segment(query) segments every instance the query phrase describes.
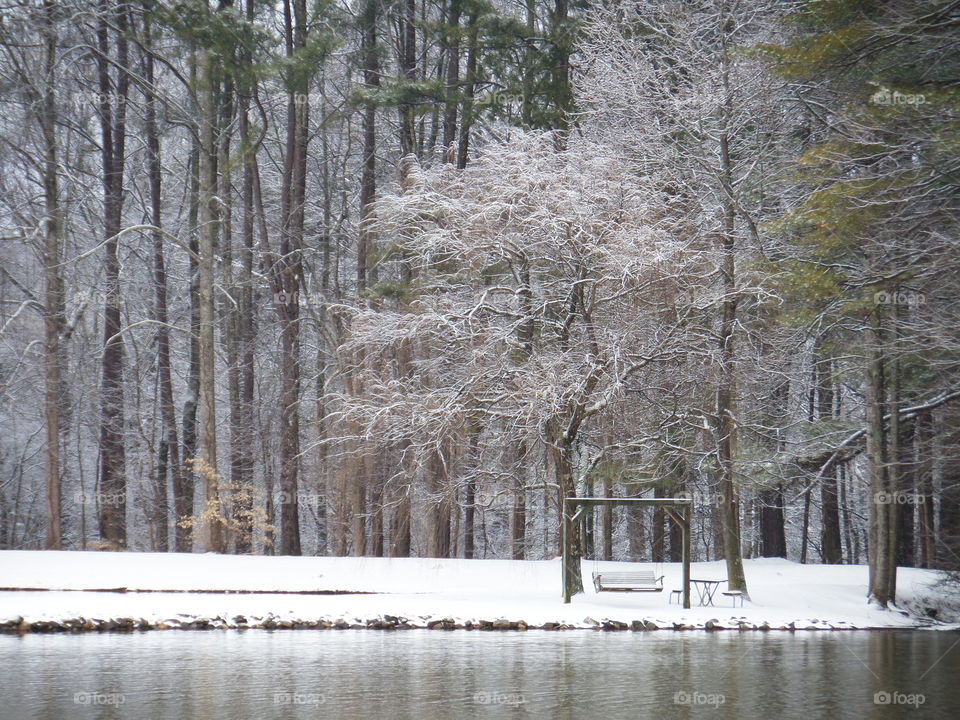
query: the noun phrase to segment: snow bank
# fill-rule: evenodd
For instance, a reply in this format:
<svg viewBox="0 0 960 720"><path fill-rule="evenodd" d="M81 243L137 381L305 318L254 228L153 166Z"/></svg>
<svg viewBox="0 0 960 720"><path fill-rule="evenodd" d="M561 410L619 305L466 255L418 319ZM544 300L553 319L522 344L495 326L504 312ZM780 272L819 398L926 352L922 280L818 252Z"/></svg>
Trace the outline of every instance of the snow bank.
<svg viewBox="0 0 960 720"><path fill-rule="evenodd" d="M714 606L685 609L668 601L671 589L681 587L681 564L582 562L585 586L594 570L652 569L665 576L663 593L595 593L591 586L568 605L562 603L559 561L231 556L207 554L3 551L0 557L0 625L6 630L107 629L138 627L381 627L385 626L494 628L520 627L594 627L610 629L699 628L814 629L948 627L899 610L883 610L866 602L867 567L843 565L802 565L780 559L757 559L744 561L751 600L736 608L717 591ZM906 607L925 607L935 602L933 571L901 567L898 577L898 600ZM693 563L692 578L726 579L723 561ZM370 594L294 594L348 592Z"/></svg>

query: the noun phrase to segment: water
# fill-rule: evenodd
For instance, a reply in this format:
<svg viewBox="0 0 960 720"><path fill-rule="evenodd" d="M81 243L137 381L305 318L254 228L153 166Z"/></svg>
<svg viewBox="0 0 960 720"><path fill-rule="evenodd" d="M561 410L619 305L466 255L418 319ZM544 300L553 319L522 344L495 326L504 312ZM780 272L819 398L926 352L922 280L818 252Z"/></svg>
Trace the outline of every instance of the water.
<svg viewBox="0 0 960 720"><path fill-rule="evenodd" d="M872 718L960 718L960 635L953 633L872 631L852 632L707 632L602 633L589 631L505 633L418 631L250 631L0 636L0 718L14 720L57 720L76 718L158 720L265 720L273 718L320 718L436 720L450 718L631 718L793 718L838 720Z"/></svg>

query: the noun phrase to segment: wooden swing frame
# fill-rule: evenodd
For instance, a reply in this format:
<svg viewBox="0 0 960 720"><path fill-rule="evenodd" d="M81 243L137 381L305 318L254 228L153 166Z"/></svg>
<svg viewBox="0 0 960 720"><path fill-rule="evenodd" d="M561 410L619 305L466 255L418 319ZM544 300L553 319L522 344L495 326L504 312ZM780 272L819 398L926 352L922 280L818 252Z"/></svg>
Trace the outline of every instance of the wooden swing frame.
<svg viewBox="0 0 960 720"><path fill-rule="evenodd" d="M583 516L584 512L598 506L661 506L667 514L682 529L683 605L684 609L690 609L690 575L692 499L688 497L670 498L573 497L564 498L562 529L562 579L564 603L569 603L572 595L573 572L580 572L579 557L574 557L572 542L575 525Z"/></svg>

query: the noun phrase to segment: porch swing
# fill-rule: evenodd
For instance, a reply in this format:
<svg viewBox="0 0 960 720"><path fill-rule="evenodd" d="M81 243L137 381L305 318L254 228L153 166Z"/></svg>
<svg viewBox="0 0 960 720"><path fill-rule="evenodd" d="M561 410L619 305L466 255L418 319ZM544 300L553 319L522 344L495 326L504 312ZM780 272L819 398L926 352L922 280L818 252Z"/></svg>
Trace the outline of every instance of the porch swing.
<svg viewBox="0 0 960 720"><path fill-rule="evenodd" d="M663 592L663 574L657 575L660 570L660 562L655 563L655 570L644 570L625 572L601 572L596 570L598 561L594 558L594 570L591 575L596 592Z"/></svg>
<svg viewBox="0 0 960 720"><path fill-rule="evenodd" d="M664 576L661 572L661 563L656 561L654 570L639 570L624 572L620 571L614 572L610 571L604 572L599 571L599 562L594 551L592 578L596 592L662 592Z"/></svg>

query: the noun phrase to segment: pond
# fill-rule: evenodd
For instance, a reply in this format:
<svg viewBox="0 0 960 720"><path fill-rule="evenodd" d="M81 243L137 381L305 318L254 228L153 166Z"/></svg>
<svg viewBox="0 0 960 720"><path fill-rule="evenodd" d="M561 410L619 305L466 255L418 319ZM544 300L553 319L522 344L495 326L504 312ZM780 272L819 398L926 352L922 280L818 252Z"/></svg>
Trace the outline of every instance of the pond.
<svg viewBox="0 0 960 720"><path fill-rule="evenodd" d="M811 632L663 632L276 631L162 631L122 634L0 636L0 719L36 720L136 718L140 720L264 720L275 718L417 719L476 718L757 718L845 719L914 717L955 719L960 716L960 637L957 633L893 631Z"/></svg>

